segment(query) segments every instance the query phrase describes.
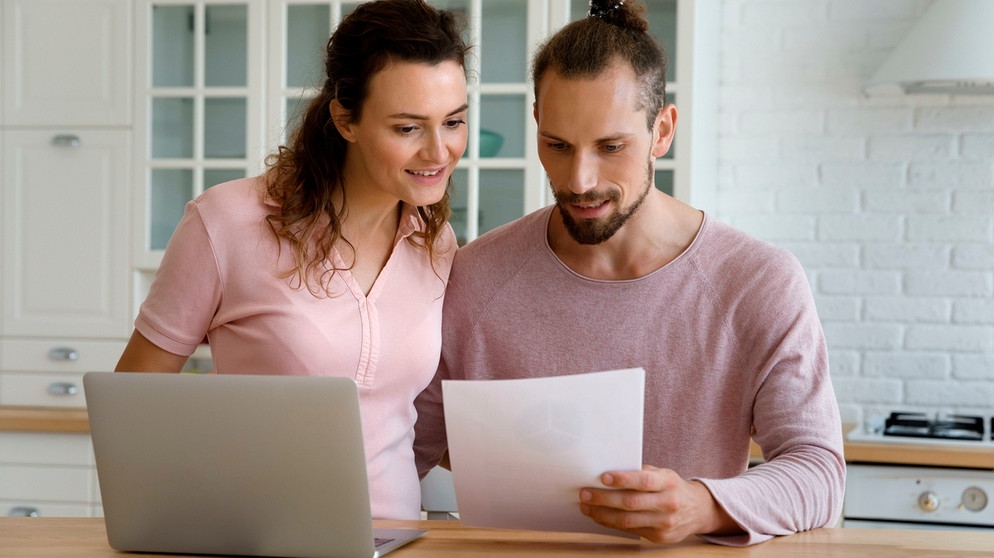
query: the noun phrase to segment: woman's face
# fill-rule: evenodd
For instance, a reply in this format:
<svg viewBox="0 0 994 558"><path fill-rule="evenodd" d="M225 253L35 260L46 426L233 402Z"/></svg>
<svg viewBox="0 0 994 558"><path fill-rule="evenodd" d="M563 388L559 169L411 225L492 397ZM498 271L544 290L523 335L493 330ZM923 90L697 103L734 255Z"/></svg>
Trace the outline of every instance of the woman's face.
<svg viewBox="0 0 994 558"><path fill-rule="evenodd" d="M339 131L348 142L345 167L345 186L350 198L373 196L391 204L399 200L417 206L426 206L438 202L443 196L450 176L467 145L467 88L464 70L457 62L447 61L436 65L401 61L390 63L370 79L368 92L358 121L346 122L336 116Z"/></svg>

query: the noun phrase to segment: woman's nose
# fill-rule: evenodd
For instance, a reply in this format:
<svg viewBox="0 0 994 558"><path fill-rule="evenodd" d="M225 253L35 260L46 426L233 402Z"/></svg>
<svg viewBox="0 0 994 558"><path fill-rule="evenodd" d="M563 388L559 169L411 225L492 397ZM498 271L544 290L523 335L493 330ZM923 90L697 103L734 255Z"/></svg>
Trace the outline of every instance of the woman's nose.
<svg viewBox="0 0 994 558"><path fill-rule="evenodd" d="M421 150L421 156L424 160L434 162L445 162L447 155L447 150L441 134L437 132L433 132L426 135Z"/></svg>

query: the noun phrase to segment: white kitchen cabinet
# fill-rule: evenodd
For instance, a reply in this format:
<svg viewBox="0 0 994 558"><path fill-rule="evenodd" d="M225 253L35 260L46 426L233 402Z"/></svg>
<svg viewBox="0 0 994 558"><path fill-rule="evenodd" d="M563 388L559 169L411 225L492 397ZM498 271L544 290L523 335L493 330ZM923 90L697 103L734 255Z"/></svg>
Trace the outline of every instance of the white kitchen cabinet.
<svg viewBox="0 0 994 558"><path fill-rule="evenodd" d="M0 340L0 369L5 371L0 377L0 406L27 406L81 408L85 407L85 393L81 377L88 371L113 370L127 343L123 340L93 340L74 338L57 338L35 339L8 338Z"/></svg>
<svg viewBox="0 0 994 558"><path fill-rule="evenodd" d="M5 153L7 150L3 143L4 113L3 107L6 97L4 90L4 85L7 81L5 76L6 72L0 71L0 153ZM0 215L3 215L3 157L0 157ZM4 259L3 246L0 246L0 298L3 296L3 272ZM0 70L4 68L3 62L7 50L3 40L2 35L0 35ZM0 30L5 30L3 14L3 4L0 4ZM3 339L3 320L0 318L0 339Z"/></svg>
<svg viewBox="0 0 994 558"><path fill-rule="evenodd" d="M3 111L5 126L30 126L47 125L124 126L131 122L131 41L130 28L131 8L129 0L3 0Z"/></svg>
<svg viewBox="0 0 994 558"><path fill-rule="evenodd" d="M65 516L82 517L101 515L100 501L90 438L87 434L16 432L0 432L0 515L35 515L45 517Z"/></svg>
<svg viewBox="0 0 994 558"><path fill-rule="evenodd" d="M112 369L118 356L92 346L109 341L118 352L131 331L130 209L132 90L132 0L0 0L2 100L0 175L0 303L0 404L81 407L79 390L71 386L85 370Z"/></svg>
<svg viewBox="0 0 994 558"><path fill-rule="evenodd" d="M4 131L3 226L4 275L3 280L3 332L5 337L42 337L123 338L130 334L128 240L130 132L126 130L101 130L66 128L38 129L8 129Z"/></svg>
<svg viewBox="0 0 994 558"><path fill-rule="evenodd" d="M5 32L4 21L4 4L0 2L0 154L5 153L6 149L4 144L2 131L5 125L4 111L3 107L5 103L5 86L6 80L5 76L6 72L2 71L5 66L4 62L5 58L6 47L5 42L2 37ZM3 157L0 155L0 216L2 216L4 211L4 199L2 185L3 184L4 168ZM0 246L0 304L2 304L5 254L2 246ZM0 339L2 339L3 331L2 317L0 320Z"/></svg>
<svg viewBox="0 0 994 558"><path fill-rule="evenodd" d="M132 163L132 0L0 0L0 406L84 407L81 375L90 370L112 370L131 330L130 186ZM101 507L88 434L4 431L0 433L0 515L85 516L100 515Z"/></svg>

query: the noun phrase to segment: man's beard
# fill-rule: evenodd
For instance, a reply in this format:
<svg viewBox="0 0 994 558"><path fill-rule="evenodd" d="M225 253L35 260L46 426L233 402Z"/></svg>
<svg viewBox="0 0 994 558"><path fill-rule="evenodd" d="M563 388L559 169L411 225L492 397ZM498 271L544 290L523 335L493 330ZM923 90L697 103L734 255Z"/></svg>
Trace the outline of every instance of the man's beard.
<svg viewBox="0 0 994 558"><path fill-rule="evenodd" d="M554 187L552 190L562 219L568 233L576 242L586 245L596 245L609 239L625 224L644 202L652 186L653 163L650 159L648 166L643 189L638 198L627 208L617 210L604 221L583 219L578 221L573 218L566 208L566 204L589 203L605 200L615 202L619 201L622 193L617 189L611 189L605 195L589 192L582 195L565 192L558 192Z"/></svg>

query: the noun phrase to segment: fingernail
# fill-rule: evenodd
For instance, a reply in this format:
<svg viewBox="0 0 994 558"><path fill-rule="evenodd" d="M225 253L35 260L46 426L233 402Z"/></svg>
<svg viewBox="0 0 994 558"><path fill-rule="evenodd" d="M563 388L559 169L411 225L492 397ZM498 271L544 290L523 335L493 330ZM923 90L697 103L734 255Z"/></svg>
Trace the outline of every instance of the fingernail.
<svg viewBox="0 0 994 558"><path fill-rule="evenodd" d="M591 500L592 496L591 492L588 490L582 490L580 494L580 498L582 502L588 502Z"/></svg>
<svg viewBox="0 0 994 558"><path fill-rule="evenodd" d="M607 474L602 475L602 480L603 484L607 485L611 485L614 483L614 479L613 475L609 474L605 473Z"/></svg>

